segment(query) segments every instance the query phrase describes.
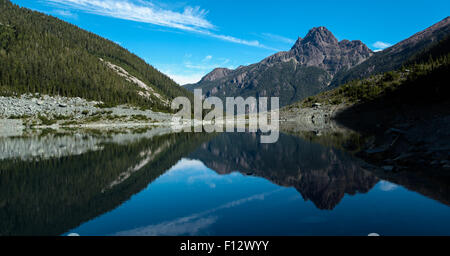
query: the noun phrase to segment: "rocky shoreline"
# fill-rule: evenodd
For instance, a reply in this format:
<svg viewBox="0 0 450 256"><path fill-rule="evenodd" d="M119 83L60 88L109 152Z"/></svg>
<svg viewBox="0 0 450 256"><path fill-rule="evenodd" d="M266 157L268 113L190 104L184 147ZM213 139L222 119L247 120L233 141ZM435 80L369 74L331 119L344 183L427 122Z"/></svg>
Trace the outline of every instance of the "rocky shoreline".
<svg viewBox="0 0 450 256"><path fill-rule="evenodd" d="M56 96L26 94L19 97L0 97L0 136L6 136L20 133L20 131L26 128L58 128L62 127L75 128L131 127L146 125L160 125L170 123L172 118L172 114L155 112L149 110L143 110L133 107L124 105L110 108L101 108L102 102L88 101L79 97L71 98Z"/></svg>
<svg viewBox="0 0 450 256"><path fill-rule="evenodd" d="M347 108L347 106L343 104L339 105L324 105L317 103L312 107L308 108L303 108L295 106L288 108L284 108L280 110L280 119L284 122L291 123L295 123L298 130L310 131L319 130L329 130L343 128L333 120L336 116L336 115Z"/></svg>
<svg viewBox="0 0 450 256"><path fill-rule="evenodd" d="M414 170L421 171L427 169L438 171L450 171L450 113L442 106L428 109L418 114L416 110L409 109L401 114L393 110L385 109L366 109L362 112L353 105L314 104L311 108L298 108L282 109L280 115L287 130L292 133L298 133L312 130L316 136L338 132L346 133L355 132L366 138L364 143L355 154L368 163L373 164L388 172L396 172L404 170ZM395 113L387 120L379 119L384 113Z"/></svg>
<svg viewBox="0 0 450 256"><path fill-rule="evenodd" d="M370 162L382 166L383 170L390 171L415 170L420 171L424 170L443 171L450 171L450 116L437 116L433 118L412 123L402 122L393 124L391 128L380 127L373 139L366 145L365 150L359 152L358 156Z"/></svg>
<svg viewBox="0 0 450 256"><path fill-rule="evenodd" d="M431 168L441 170L450 170L450 115L446 112L441 113L433 109L427 110L425 115L420 119L406 115L398 116L389 121L380 119L371 109L362 111L354 111L355 105L345 105L321 104L317 103L307 108L296 107L284 108L280 111L281 131L297 134L302 133L319 137L323 135L338 133L344 134L357 133L364 137L369 138L356 154L365 161L376 165L387 171L399 171L412 168ZM20 97L0 97L0 137L22 136L26 130L35 128L40 129L51 128L57 130L61 128L72 129L98 129L106 131L125 129L142 129L162 126L171 129L172 119L172 114L159 113L148 110L142 110L127 106L120 106L112 108L103 108L99 107L100 102L89 101L79 98L69 98L54 96L45 96L27 94ZM375 110L384 113L389 110Z"/></svg>

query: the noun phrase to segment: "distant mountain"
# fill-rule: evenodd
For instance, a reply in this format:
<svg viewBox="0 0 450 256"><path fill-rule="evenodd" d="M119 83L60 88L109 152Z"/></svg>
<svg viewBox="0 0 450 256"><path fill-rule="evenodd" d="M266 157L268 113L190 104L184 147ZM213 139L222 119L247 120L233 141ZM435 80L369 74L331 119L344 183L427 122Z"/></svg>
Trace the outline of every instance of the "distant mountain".
<svg viewBox="0 0 450 256"><path fill-rule="evenodd" d="M169 101L178 96L191 94L166 76L129 51L110 41L53 17L12 4L9 0L0 0L0 95L14 95L26 93L36 93L74 97L82 97L90 100L103 101L106 105L129 104L156 110L168 110Z"/></svg>
<svg viewBox="0 0 450 256"><path fill-rule="evenodd" d="M450 16L422 31L417 33L409 38L400 42L393 46L375 54L364 62L348 70L344 70L335 76L331 84L331 88L344 84L352 80L366 78L373 75L382 73L400 68L405 62L441 41L450 35Z"/></svg>
<svg viewBox="0 0 450 256"><path fill-rule="evenodd" d="M256 64L240 67L234 70L220 68L214 70L203 78L199 83L184 86L190 90L201 88L206 96L226 97L231 96L279 96L281 105L286 105L315 94L328 86L336 74L342 70L347 70L361 63L372 56L373 52L360 41L337 40L331 32L324 27L318 27L310 30L305 38L299 38L290 51L280 52L267 58Z"/></svg>
<svg viewBox="0 0 450 256"><path fill-rule="evenodd" d="M330 31L323 27L318 27L310 30L304 39L299 38L290 51L286 52L281 52L267 58L260 63L269 65L281 62L294 61L300 65L311 66L318 67L328 72L329 74L334 75L341 70L354 66L364 61L372 55L372 51L360 41L353 41L343 40L339 42Z"/></svg>
<svg viewBox="0 0 450 256"><path fill-rule="evenodd" d="M220 97L233 96L279 96L281 105L287 105L323 91L329 90L353 80L364 78L400 68L404 63L409 63L431 47L446 38L450 33L450 16L438 23L383 51L374 53L361 42L344 40L339 42L325 27L312 28L304 39L299 38L290 51L278 53L265 59L259 63L248 66L241 66L235 70L223 69L216 69L207 75L198 83L185 86L189 91L200 87L206 96L216 96ZM419 56L423 58L428 56Z"/></svg>
<svg viewBox="0 0 450 256"><path fill-rule="evenodd" d="M208 74L202 78L201 82L211 82L222 78L228 75L233 72L233 70L225 68L216 68Z"/></svg>

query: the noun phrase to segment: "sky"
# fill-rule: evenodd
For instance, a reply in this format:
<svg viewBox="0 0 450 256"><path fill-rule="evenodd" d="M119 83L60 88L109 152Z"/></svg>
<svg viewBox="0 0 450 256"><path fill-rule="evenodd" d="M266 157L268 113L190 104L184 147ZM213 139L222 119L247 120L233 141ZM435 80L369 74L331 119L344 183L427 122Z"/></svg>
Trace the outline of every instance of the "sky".
<svg viewBox="0 0 450 256"><path fill-rule="evenodd" d="M297 0L175 0L11 0L15 4L52 15L113 41L134 53L181 85L198 81L206 74L218 67L234 68L255 63L279 51L288 51L299 37L304 37L312 27L325 26L340 40L360 40L375 51L388 47L436 23L450 15L450 0L406 0L391 1L381 0L375 1L353 0L340 1L336 0L307 1Z"/></svg>

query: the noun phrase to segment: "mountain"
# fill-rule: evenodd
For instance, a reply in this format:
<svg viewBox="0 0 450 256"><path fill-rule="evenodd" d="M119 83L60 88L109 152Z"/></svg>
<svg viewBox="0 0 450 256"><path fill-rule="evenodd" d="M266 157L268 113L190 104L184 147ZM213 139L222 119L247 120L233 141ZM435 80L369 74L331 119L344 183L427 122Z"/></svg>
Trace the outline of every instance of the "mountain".
<svg viewBox="0 0 450 256"><path fill-rule="evenodd" d="M353 41L343 40L340 42L336 39L332 33L324 27L318 27L310 30L305 38L299 38L290 51L286 52L281 52L269 57L262 61L262 64L270 65L280 62L285 62L294 61L301 65L318 67L326 71L333 76L340 70L354 66L362 62L372 55L371 50L360 41Z"/></svg>
<svg viewBox="0 0 450 256"><path fill-rule="evenodd" d="M235 70L217 68L207 75L198 83L184 86L190 90L201 88L206 96L217 96L223 98L229 96L279 96L281 105L286 105L318 93L329 85L335 75L342 70L346 70L361 63L372 56L373 52L360 41L337 40L331 32L324 27L317 27L310 30L305 38L299 38L291 50L277 53L256 64L240 67Z"/></svg>
<svg viewBox="0 0 450 256"><path fill-rule="evenodd" d="M203 77L201 81L206 82L210 81L209 82L217 80L222 78L228 75L233 72L233 70L225 68L216 68L205 76Z"/></svg>
<svg viewBox="0 0 450 256"><path fill-rule="evenodd" d="M362 105L366 104L371 105L378 101L382 105L386 107L387 102L393 103L391 107L397 108L401 105L407 104L418 105L423 103L430 104L435 106L444 102L448 101L447 92L450 88L448 85L448 73L450 69L450 31L438 37L427 37L427 41L431 42L426 47L419 51L415 50L414 54L408 53L410 57L403 61L399 68L371 76L366 78L354 79L336 88L322 92L284 108L282 113L291 112L298 115L294 109L309 108L320 105L338 105L342 104L348 107L355 105ZM411 37L386 51L391 52L398 50L400 46L413 41ZM390 109L385 117L373 118L373 121L379 122L381 118L387 117L392 118L394 113ZM372 58L353 69L357 69L362 66L366 66L368 62L372 62ZM355 118L360 125L361 118ZM386 64L378 67L387 68ZM444 20L448 22L448 18ZM376 109L380 107L372 107Z"/></svg>
<svg viewBox="0 0 450 256"><path fill-rule="evenodd" d="M0 95L7 96L28 93L36 93L74 97L80 97L91 100L102 101L107 105L128 104L134 105L155 110L169 110L168 104L171 99L183 95L190 95L190 93L141 59L127 50L108 40L53 17L12 4L9 0L0 0Z"/></svg>
<svg viewBox="0 0 450 256"><path fill-rule="evenodd" d="M450 107L448 75L450 71L450 33L442 40L433 44L404 62L401 68L358 80L353 80L343 85L311 97L282 109L280 115L282 119L308 123L319 126L328 122L338 127L342 126L361 134L371 135L371 141L362 148L357 155L367 162L383 167L388 164L397 170L410 170L428 172L430 171L448 173L450 153Z"/></svg>
<svg viewBox="0 0 450 256"><path fill-rule="evenodd" d="M378 74L398 69L407 61L441 41L450 35L450 16L422 31L417 33L409 38L402 41L395 45L380 52L376 52L373 56L364 62L348 70L345 70L335 76L331 84L331 87L335 87L346 83L352 80L366 78L372 75Z"/></svg>
<svg viewBox="0 0 450 256"><path fill-rule="evenodd" d="M278 53L265 59L259 63L248 66L241 66L235 70L223 69L216 69L207 75L198 83L185 86L189 91L200 87L206 96L216 96L220 97L231 96L279 96L281 105L287 105L324 91L332 89L347 82L398 69L403 65L414 60L416 56L421 55L429 49L450 35L450 16L434 25L393 46L382 51L373 53L366 45L359 41L337 40L330 31L323 27L312 28L304 39L299 38L290 51ZM421 56L422 59L429 56Z"/></svg>

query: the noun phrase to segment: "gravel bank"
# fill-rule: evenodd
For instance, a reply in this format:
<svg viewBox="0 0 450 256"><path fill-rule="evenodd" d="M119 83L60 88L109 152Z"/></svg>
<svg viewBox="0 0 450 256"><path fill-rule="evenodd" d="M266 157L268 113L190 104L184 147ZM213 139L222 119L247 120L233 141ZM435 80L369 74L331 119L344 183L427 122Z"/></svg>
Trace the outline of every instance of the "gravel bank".
<svg viewBox="0 0 450 256"><path fill-rule="evenodd" d="M342 126L337 124L334 120L335 116L347 107L346 105L318 105L311 108L299 108L295 107L289 108L285 108L280 111L280 119L287 123L291 124L295 124L297 130L310 131L330 130L343 128Z"/></svg>
<svg viewBox="0 0 450 256"><path fill-rule="evenodd" d="M55 96L26 94L19 97L0 97L0 135L8 134L20 128L34 126L34 127L45 126L61 126L74 127L79 126L86 127L95 126L99 127L106 126L132 126L146 124L166 124L171 122L172 115L165 113L160 113L147 110L142 110L127 106L119 106L112 108L101 108L97 105L102 102L88 101L79 97L71 98Z"/></svg>

